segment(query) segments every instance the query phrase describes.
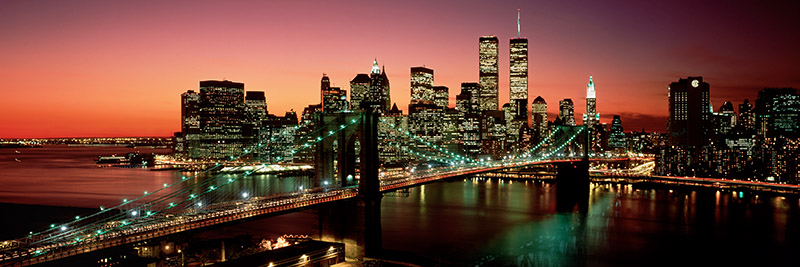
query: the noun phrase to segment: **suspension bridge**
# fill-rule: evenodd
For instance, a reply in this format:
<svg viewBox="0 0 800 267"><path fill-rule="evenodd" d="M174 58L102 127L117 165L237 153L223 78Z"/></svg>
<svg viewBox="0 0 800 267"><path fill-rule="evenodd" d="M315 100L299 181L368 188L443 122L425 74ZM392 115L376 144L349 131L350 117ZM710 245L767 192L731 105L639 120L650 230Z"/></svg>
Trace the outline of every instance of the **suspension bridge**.
<svg viewBox="0 0 800 267"><path fill-rule="evenodd" d="M379 114L367 112L341 112L320 116L313 130L303 136L291 147L274 147L269 142L259 144L193 175L182 177L179 181L145 192L137 198L123 200L115 206L101 207L98 212L69 221L50 225L50 227L4 243L0 252L0 266L24 266L50 262L96 251L158 239L173 235L270 216L293 212L323 204L351 199L359 201L360 212L365 212L364 235L358 239L362 250L358 257L369 254L370 247L380 247L380 199L382 193L455 177L525 167L540 164L564 164L565 173L575 174L574 169L588 173L587 152L573 158L562 152L570 146L579 145L576 141L585 131L584 127L559 127L530 149L493 160L478 160L430 143L404 129L391 125L391 131L400 136L405 143L401 151L422 162L435 162L436 164L381 176L377 151ZM219 175L220 169L256 159L248 155L269 148L268 153L287 156L276 158L276 162L288 161L295 154L305 150L314 150L314 186L307 188L299 187L298 191L262 196L249 195L225 189L273 163L263 163L233 176ZM377 220L377 229L371 226L370 220ZM584 181L578 181L578 189L582 188ZM359 177L357 184L352 183L354 177Z"/></svg>

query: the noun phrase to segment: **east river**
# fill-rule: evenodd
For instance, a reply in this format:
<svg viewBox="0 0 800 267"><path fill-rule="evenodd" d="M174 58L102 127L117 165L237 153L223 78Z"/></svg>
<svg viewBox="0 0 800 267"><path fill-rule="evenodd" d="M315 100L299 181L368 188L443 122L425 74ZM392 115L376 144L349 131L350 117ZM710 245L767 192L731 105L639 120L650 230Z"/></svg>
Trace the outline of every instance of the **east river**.
<svg viewBox="0 0 800 267"><path fill-rule="evenodd" d="M472 177L430 184L386 195L382 201L382 228L384 249L442 265L473 266L688 266L702 265L723 266L800 266L800 202L797 196L770 195L754 192L719 191L714 189L654 189L615 185L591 185L589 210L584 213L557 213L555 207L555 185L540 182L487 179ZM80 207L96 209L100 206L113 206L124 198L132 198L174 182L188 174L177 171L151 171L139 168L97 167L92 160L100 155L123 154L135 149L119 147L86 147L46 146L42 148L0 149L0 202L9 203ZM307 177L279 177L272 175L256 175L244 178L226 190L231 193L242 192L257 195L294 191L298 186L311 184ZM228 231L312 234L313 214L302 212L249 223ZM23 214L2 214L3 223L27 216ZM164 153L169 150L136 148L141 153ZM42 229L2 229L1 231L33 231Z"/></svg>

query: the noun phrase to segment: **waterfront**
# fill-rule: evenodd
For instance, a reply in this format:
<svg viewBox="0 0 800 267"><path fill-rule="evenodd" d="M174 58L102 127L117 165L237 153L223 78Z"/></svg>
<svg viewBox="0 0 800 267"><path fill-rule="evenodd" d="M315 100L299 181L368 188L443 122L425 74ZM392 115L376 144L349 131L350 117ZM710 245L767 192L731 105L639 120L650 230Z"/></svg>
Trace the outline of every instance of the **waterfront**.
<svg viewBox="0 0 800 267"><path fill-rule="evenodd" d="M719 192L712 189L684 190L655 190L613 185L593 185L590 192L590 208L586 214L555 212L555 187L541 182L526 182L492 179L457 179L413 188L406 193L387 194L382 201L383 248L413 255L446 265L597 266L636 265L682 265L696 257L692 265L702 263L718 265L739 266L757 262L761 265L797 265L792 253L799 247L800 233L797 228L800 204L795 196L778 196L741 192ZM0 192L0 202L86 207L93 208L160 187L164 183L176 182L183 174L176 171L149 171L145 169L97 168L92 160L98 155L130 152L131 148L109 147L96 148L64 147L27 148L17 153L12 149L0 149L0 172L6 186ZM228 227L211 234L230 235L245 233L270 236L286 233L313 234L315 215L310 212L299 212ZM231 192L248 189L261 194L290 191L299 184L307 183L307 178L295 177L255 176L243 179Z"/></svg>

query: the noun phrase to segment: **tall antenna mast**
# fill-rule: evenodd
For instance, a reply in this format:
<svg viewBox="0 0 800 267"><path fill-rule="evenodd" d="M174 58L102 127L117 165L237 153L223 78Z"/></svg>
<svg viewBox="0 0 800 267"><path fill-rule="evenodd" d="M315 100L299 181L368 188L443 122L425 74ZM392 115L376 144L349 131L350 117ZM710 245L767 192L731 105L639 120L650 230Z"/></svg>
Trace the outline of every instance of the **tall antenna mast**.
<svg viewBox="0 0 800 267"><path fill-rule="evenodd" d="M518 38L522 37L520 35L520 10L518 7L518 15L517 22Z"/></svg>

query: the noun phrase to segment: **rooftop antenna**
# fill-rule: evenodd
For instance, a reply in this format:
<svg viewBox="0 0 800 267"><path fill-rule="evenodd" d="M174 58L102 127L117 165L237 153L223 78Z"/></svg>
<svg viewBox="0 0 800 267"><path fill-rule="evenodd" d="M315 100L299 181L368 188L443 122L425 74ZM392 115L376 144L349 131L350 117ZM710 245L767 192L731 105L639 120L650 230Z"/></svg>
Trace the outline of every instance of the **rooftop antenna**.
<svg viewBox="0 0 800 267"><path fill-rule="evenodd" d="M520 34L520 10L518 7L517 27L518 33L518 37L519 39L521 35Z"/></svg>

